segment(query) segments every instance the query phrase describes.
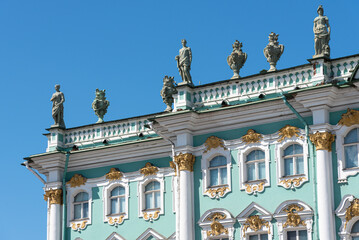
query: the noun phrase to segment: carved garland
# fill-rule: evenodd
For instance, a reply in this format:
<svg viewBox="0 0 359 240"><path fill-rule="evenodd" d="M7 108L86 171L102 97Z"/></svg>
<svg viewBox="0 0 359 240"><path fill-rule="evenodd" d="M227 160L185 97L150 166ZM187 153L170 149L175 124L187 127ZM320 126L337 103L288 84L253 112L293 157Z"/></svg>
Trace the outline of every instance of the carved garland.
<svg viewBox="0 0 359 240"><path fill-rule="evenodd" d="M256 133L253 129L249 129L247 132L247 134L242 137L243 142L247 143L245 144L247 145L252 143L256 143L260 142L261 138L262 140L262 135L258 133Z"/></svg>
<svg viewBox="0 0 359 240"><path fill-rule="evenodd" d="M296 204L292 204L290 205L283 211L287 212L287 219L285 223L283 225L284 228L288 226L296 227L300 225L306 226L306 225L305 221L301 220L301 218L298 214L298 212L303 211L304 209L303 207Z"/></svg>
<svg viewBox="0 0 359 240"><path fill-rule="evenodd" d="M249 194L253 194L251 193L257 194L257 192L262 192L264 190L264 186L265 182L261 182L257 184L245 184L245 189L248 195Z"/></svg>
<svg viewBox="0 0 359 240"><path fill-rule="evenodd" d="M111 225L113 225L118 226L118 225L123 223L124 219L124 215L122 215L116 218L109 217L108 219L108 223Z"/></svg>
<svg viewBox="0 0 359 240"><path fill-rule="evenodd" d="M116 168L111 168L109 172L106 175L106 179L110 180L109 181L109 182L117 180L120 180L123 176L123 174Z"/></svg>
<svg viewBox="0 0 359 240"><path fill-rule="evenodd" d="M229 189L229 187L228 187L224 186L226 187L214 188L210 188L204 193L209 193L213 199L214 196L215 197L223 197L227 189L228 191Z"/></svg>
<svg viewBox="0 0 359 240"><path fill-rule="evenodd" d="M285 179L281 180L280 183L285 185L283 186L286 188L290 188L299 187L301 183L305 180L307 179L304 177L298 177L300 178Z"/></svg>
<svg viewBox="0 0 359 240"><path fill-rule="evenodd" d="M151 221L158 219L160 211L155 211L152 215L152 213L143 212L143 218L147 221L153 222Z"/></svg>
<svg viewBox="0 0 359 240"><path fill-rule="evenodd" d="M212 216L207 218L208 221L212 221L211 226L211 230L207 231L207 236L217 236L223 234L228 234L228 229L224 228L224 226L216 220L218 219L221 220L226 219L226 216L220 213L214 213Z"/></svg>
<svg viewBox="0 0 359 240"><path fill-rule="evenodd" d="M179 166L179 170L182 171L184 170L193 172L193 166L195 161L195 157L194 155L190 153L186 153L184 154L180 153L179 155L175 156L174 160L177 165Z"/></svg>
<svg viewBox="0 0 359 240"><path fill-rule="evenodd" d="M344 230L346 227L348 222L354 217L359 216L359 199L355 198L351 203L351 205L347 208L345 218L346 222L345 220Z"/></svg>
<svg viewBox="0 0 359 240"><path fill-rule="evenodd" d="M71 187L77 187L83 185L87 182L87 179L80 174L74 174L74 176L66 183L71 185L69 186Z"/></svg>
<svg viewBox="0 0 359 240"><path fill-rule="evenodd" d="M205 146L206 148L204 152L205 153L210 150L213 149L218 148L216 147L221 147L225 150L227 149L225 148L223 140L215 136L210 136L210 138L209 136L205 142Z"/></svg>
<svg viewBox="0 0 359 240"><path fill-rule="evenodd" d="M266 226L268 229L268 234L270 234L270 227L269 222L262 219L257 215L253 215L253 216L248 217L243 225L243 237L245 237L245 233L246 233L248 228L249 228L256 232L257 231L261 229L262 229L263 226Z"/></svg>
<svg viewBox="0 0 359 240"><path fill-rule="evenodd" d="M44 199L45 201L49 201L50 205L53 204L61 204L63 203L62 198L63 200L63 194L62 189L51 189L46 191L45 190Z"/></svg>
<svg viewBox="0 0 359 240"><path fill-rule="evenodd" d="M158 169L156 166L152 166L152 164L148 162L148 163L145 164L145 167L144 167L140 169L140 173L144 175L144 176L155 175L156 175L159 170Z"/></svg>
<svg viewBox="0 0 359 240"><path fill-rule="evenodd" d="M75 231L79 231L80 233L80 231L85 229L87 225L87 221L84 221L80 223L72 223L71 228Z"/></svg>
<svg viewBox="0 0 359 240"><path fill-rule="evenodd" d="M353 126L351 125L359 124L359 111L351 109L348 108L346 113L342 114L342 116L338 123L338 125L344 125L348 127Z"/></svg>
<svg viewBox="0 0 359 240"><path fill-rule="evenodd" d="M299 129L296 127L288 125L287 125L279 130L279 135L280 139L278 139L278 142L282 142L285 138L292 138L294 136L299 137L298 132L299 134Z"/></svg>
<svg viewBox="0 0 359 240"><path fill-rule="evenodd" d="M314 134L310 134L310 139L316 147L316 150L328 150L330 153L332 149L331 146L335 139L335 135L328 132L320 132L318 131Z"/></svg>

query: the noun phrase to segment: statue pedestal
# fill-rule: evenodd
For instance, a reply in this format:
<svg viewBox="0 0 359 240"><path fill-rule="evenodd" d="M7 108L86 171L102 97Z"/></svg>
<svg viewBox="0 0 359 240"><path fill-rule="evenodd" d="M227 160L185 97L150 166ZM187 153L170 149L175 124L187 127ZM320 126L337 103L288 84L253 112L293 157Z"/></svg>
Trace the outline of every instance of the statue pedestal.
<svg viewBox="0 0 359 240"><path fill-rule="evenodd" d="M194 86L190 84L183 82L179 83L178 83L176 88L178 93L173 95L174 101L174 107L175 111L181 110L192 109L193 104L192 93L192 89Z"/></svg>
<svg viewBox="0 0 359 240"><path fill-rule="evenodd" d="M330 59L328 56L322 55L324 56L318 56L314 58L307 60L312 64L313 70L313 76L312 80L314 86L315 85L329 82L330 71Z"/></svg>
<svg viewBox="0 0 359 240"><path fill-rule="evenodd" d="M48 146L46 150L48 152L57 150L57 148L63 148L64 146L64 132L65 128L57 126L58 125L52 125L51 128L45 130L49 131L49 133L45 134L44 134L48 139Z"/></svg>

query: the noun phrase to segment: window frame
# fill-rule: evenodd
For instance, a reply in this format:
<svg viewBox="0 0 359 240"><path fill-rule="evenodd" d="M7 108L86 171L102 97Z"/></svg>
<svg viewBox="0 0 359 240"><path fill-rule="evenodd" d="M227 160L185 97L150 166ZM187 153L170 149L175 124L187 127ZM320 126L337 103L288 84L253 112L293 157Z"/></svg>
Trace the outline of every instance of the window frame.
<svg viewBox="0 0 359 240"><path fill-rule="evenodd" d="M202 153L201 163L202 173L202 177L203 181L202 188L203 193L202 194L211 198L215 198L220 199L221 197L225 197L228 193L232 191L232 183L231 185L232 180L231 173L232 163L232 159L230 149L225 149L219 146L220 147L214 148ZM211 186L210 183L210 169L209 165L210 161L217 157L218 156L222 156L226 158L227 180L227 184L224 184L215 186ZM223 194L217 191L222 188L224 189Z"/></svg>
<svg viewBox="0 0 359 240"><path fill-rule="evenodd" d="M84 230L87 226L88 225L92 224L92 188L93 186L89 184L86 184L81 186L73 188L69 187L66 188L68 193L67 196L68 207L67 210L67 227L73 228L71 229L75 231L80 231ZM83 192L87 193L89 198L88 203L88 217L86 218L78 219L74 219L74 205L75 207L74 200L75 196L82 192Z"/></svg>
<svg viewBox="0 0 359 240"><path fill-rule="evenodd" d="M72 203L74 208L74 213L72 217L73 222L74 221L87 220L88 218L89 217L84 217L84 204L90 205L89 204L89 199L87 200L75 202L75 198L80 194L82 193L86 193L88 198L89 198L89 194L87 192L81 191L83 192L80 192L75 195ZM75 209L77 205L80 205L81 213L81 217L79 218L75 218ZM89 208L87 208L87 215L89 215Z"/></svg>
<svg viewBox="0 0 359 240"><path fill-rule="evenodd" d="M351 219L347 222L346 219L346 211L351 205L351 204L356 197L354 196L355 195L347 194L342 199L339 205L335 211L336 216L341 219L341 225L339 229L338 235L339 235L341 240L351 239L351 232L354 225L358 220L359 222L359 216L356 216Z"/></svg>
<svg viewBox="0 0 359 240"><path fill-rule="evenodd" d="M309 181L308 168L308 144L307 139L303 137L293 137L289 139L286 139L280 143L276 143L276 159L277 165L276 163L277 179L277 185L289 189L297 188L303 185L304 183ZM285 176L284 152L286 148L293 144L297 144L302 146L303 150L303 162L304 174L298 174ZM292 180L296 180L295 182Z"/></svg>

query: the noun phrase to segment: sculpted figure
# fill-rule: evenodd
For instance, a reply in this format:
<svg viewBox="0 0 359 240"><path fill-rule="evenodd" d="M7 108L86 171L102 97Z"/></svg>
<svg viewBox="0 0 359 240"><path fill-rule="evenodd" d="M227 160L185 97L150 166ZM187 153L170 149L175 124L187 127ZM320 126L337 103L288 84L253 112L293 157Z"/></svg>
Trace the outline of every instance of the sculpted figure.
<svg viewBox="0 0 359 240"><path fill-rule="evenodd" d="M65 125L63 117L64 113L63 114L64 111L63 104L65 100L64 95L61 91L60 93L60 85L56 84L55 87L56 92L53 94L50 100L51 101L53 102L52 111L52 116L54 120L55 124L50 127L56 127L65 128Z"/></svg>
<svg viewBox="0 0 359 240"><path fill-rule="evenodd" d="M107 113L107 109L109 105L110 104L108 100L106 100L105 93L106 90L102 90L96 89L96 94L95 99L92 104L92 107L99 119L98 119L97 123L101 123L104 122L103 118L106 113Z"/></svg>
<svg viewBox="0 0 359 240"><path fill-rule="evenodd" d="M247 59L247 54L243 52L242 51L242 43L240 43L237 39L232 46L233 48L233 49L232 53L227 57L227 62L230 67L233 71L234 75L233 75L232 79L241 77L239 75L239 74L240 69L242 68Z"/></svg>
<svg viewBox="0 0 359 240"><path fill-rule="evenodd" d="M183 82L190 85L193 85L192 79L190 73L192 59L192 55L191 48L186 46L187 42L184 38L181 42L183 47L179 50L179 55L175 57L175 58L177 62L177 66L178 68Z"/></svg>
<svg viewBox="0 0 359 240"><path fill-rule="evenodd" d="M278 35L272 32L269 36L269 41L268 45L264 48L263 52L266 58L270 65L270 70L269 68L268 72L275 71L277 70L276 67L277 62L281 56L284 51L284 47L283 45L279 45L278 40Z"/></svg>
<svg viewBox="0 0 359 240"><path fill-rule="evenodd" d="M322 5L320 5L317 10L319 16L314 19L314 24L313 29L315 37L315 55L312 57L320 57L324 56L329 57L330 55L330 49L329 45L330 35L331 28L330 30L329 20L327 16L323 16L324 11Z"/></svg>
<svg viewBox="0 0 359 240"><path fill-rule="evenodd" d="M163 80L163 87L161 91L161 96L163 100L163 102L167 105L167 109L166 107L165 112L171 112L172 110L172 105L174 100L173 95L177 93L176 86L175 87L174 77L171 77L165 76Z"/></svg>

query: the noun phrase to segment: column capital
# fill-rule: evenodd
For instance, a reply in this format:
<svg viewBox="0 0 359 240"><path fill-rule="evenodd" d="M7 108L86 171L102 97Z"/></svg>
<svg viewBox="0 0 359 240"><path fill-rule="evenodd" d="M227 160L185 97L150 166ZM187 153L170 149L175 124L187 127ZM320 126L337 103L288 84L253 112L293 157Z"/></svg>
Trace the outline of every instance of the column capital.
<svg viewBox="0 0 359 240"><path fill-rule="evenodd" d="M193 172L193 167L195 160L195 156L191 153L179 153L178 155L174 157L174 159L175 163L179 166L179 170L181 171L185 170L188 171Z"/></svg>
<svg viewBox="0 0 359 240"><path fill-rule="evenodd" d="M63 194L62 189L51 189L46 191L45 190L44 199L45 201L49 201L50 205L53 204L62 204L62 200Z"/></svg>
<svg viewBox="0 0 359 240"><path fill-rule="evenodd" d="M317 131L316 133L312 134L310 134L310 139L315 146L316 148L316 150L326 150L330 152L331 152L332 149L331 146L335 139L335 135L329 132L321 132Z"/></svg>

